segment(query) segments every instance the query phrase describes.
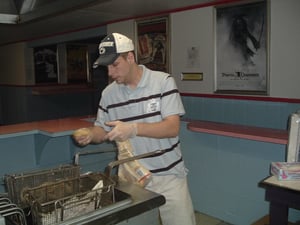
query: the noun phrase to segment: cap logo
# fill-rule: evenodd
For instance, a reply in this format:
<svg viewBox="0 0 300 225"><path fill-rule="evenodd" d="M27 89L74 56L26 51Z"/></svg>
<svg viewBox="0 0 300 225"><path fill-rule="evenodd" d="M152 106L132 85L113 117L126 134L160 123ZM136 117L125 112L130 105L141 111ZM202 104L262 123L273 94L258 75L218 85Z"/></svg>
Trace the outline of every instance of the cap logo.
<svg viewBox="0 0 300 225"><path fill-rule="evenodd" d="M114 46L114 42L102 42L101 45L101 47L113 47Z"/></svg>
<svg viewBox="0 0 300 225"><path fill-rule="evenodd" d="M99 54L105 54L106 50L104 47L101 47L99 50Z"/></svg>

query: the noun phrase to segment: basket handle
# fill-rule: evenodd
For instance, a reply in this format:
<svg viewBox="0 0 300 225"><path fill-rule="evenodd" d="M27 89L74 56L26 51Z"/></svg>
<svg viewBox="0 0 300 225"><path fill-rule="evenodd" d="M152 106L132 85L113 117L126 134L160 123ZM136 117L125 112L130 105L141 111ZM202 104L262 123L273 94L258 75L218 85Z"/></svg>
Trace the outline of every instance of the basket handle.
<svg viewBox="0 0 300 225"><path fill-rule="evenodd" d="M74 157L74 165L77 165L78 167L79 163L79 159L80 155L84 155L97 154L102 153L115 152L118 150L114 149L105 150L101 149L97 149L99 150L92 150L77 152Z"/></svg>
<svg viewBox="0 0 300 225"><path fill-rule="evenodd" d="M148 158L156 156L161 154L165 152L165 150L157 150L155 151L146 153L126 158L123 159L110 162L106 168L105 169L105 175L110 178L112 170L114 167L127 162L144 158Z"/></svg>

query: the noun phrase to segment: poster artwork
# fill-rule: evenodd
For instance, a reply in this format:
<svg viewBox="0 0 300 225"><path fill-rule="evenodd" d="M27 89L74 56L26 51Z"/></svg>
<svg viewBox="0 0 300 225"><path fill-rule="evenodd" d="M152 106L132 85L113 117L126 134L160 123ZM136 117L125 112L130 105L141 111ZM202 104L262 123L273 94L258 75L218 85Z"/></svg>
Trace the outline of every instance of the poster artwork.
<svg viewBox="0 0 300 225"><path fill-rule="evenodd" d="M58 78L57 65L57 57L56 53L57 49L56 45L51 46L39 47L38 47L34 49L34 61L35 77L35 81L36 83L40 83L57 82Z"/></svg>
<svg viewBox="0 0 300 225"><path fill-rule="evenodd" d="M137 22L138 43L137 50L138 62L146 66L151 69L156 70L168 72L168 50L167 23L166 18L162 19Z"/></svg>
<svg viewBox="0 0 300 225"><path fill-rule="evenodd" d="M68 82L80 82L86 82L87 80L87 56L86 58L87 52L87 46L73 45L68 45L67 48L67 70Z"/></svg>
<svg viewBox="0 0 300 225"><path fill-rule="evenodd" d="M267 53L266 6L266 2L259 2L253 4L239 5L231 7L217 8L217 28L216 32L217 36L216 40L217 52L217 71L216 76L217 91L227 90L240 91L248 91L267 92Z"/></svg>

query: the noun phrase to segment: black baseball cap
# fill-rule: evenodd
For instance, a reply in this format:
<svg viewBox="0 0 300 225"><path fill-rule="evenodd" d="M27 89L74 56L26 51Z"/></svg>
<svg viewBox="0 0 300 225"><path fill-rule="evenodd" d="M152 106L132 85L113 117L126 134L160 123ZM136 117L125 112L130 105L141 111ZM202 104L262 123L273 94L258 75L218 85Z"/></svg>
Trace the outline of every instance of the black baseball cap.
<svg viewBox="0 0 300 225"><path fill-rule="evenodd" d="M119 57L120 53L129 52L129 51L133 51L134 49L133 41L124 35L117 33L112 33L104 38L99 45L99 53L100 55L93 65L93 68L97 68L100 65L106 66L111 64Z"/></svg>

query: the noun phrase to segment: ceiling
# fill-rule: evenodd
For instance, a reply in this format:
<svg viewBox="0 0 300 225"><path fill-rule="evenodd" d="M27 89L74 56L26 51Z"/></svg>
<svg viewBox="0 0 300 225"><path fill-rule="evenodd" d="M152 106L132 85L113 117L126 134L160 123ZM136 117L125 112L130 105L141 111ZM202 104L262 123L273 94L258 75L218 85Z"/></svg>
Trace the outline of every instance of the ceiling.
<svg viewBox="0 0 300 225"><path fill-rule="evenodd" d="M72 31L100 26L110 23L132 18L137 18L145 16L157 15L161 13L197 7L199 6L226 2L226 0L137 0L1 0L0 5L0 45L25 40L29 40Z"/></svg>

